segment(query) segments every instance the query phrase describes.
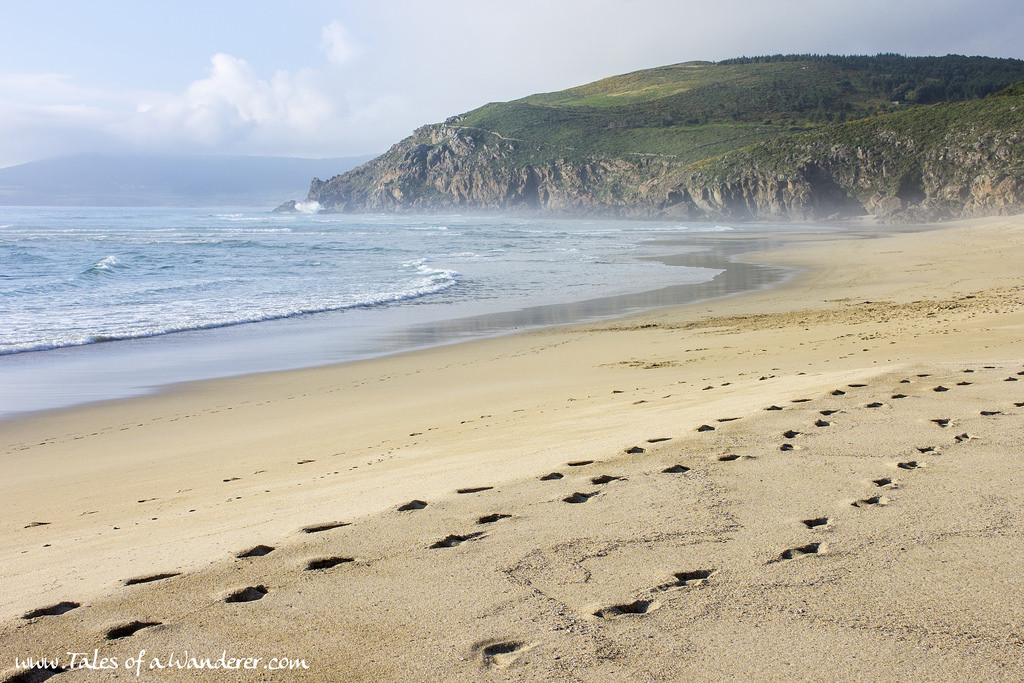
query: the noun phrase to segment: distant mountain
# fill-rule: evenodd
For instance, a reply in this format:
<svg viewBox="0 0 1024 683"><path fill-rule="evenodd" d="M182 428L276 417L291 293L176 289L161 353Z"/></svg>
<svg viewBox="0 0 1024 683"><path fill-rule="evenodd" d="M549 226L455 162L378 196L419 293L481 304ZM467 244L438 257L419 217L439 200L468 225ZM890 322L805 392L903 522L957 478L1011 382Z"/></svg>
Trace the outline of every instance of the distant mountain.
<svg viewBox="0 0 1024 683"><path fill-rule="evenodd" d="M313 179L307 198L328 211L510 211L720 220L818 220L869 214L893 222L1024 212L1024 96L1024 60L949 55L945 57L777 55L717 62L690 62L616 76L568 90L488 105L419 129L379 158L325 181ZM288 202L277 210L295 210Z"/></svg>
<svg viewBox="0 0 1024 683"><path fill-rule="evenodd" d="M305 193L311 176L327 177L352 168L372 158L368 156L324 159L231 156L116 155L93 154L58 157L0 169L0 205L113 206L213 206L217 205L272 206L286 196L302 197Z"/></svg>

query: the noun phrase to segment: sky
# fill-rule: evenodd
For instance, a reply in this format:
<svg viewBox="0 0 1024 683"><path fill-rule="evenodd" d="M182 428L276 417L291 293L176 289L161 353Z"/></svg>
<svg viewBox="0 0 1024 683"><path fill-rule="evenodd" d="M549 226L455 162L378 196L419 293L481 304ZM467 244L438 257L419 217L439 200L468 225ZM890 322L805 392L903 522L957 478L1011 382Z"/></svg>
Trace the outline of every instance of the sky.
<svg viewBox="0 0 1024 683"><path fill-rule="evenodd" d="M483 105L580 85L612 75L675 63L780 53L945 55L958 54L1024 58L1024 4L1019 0L786 0L506 0L304 0L298 3L263 0L122 0L0 0L0 167L67 154L105 152L269 155L320 158L381 153L419 127Z"/></svg>

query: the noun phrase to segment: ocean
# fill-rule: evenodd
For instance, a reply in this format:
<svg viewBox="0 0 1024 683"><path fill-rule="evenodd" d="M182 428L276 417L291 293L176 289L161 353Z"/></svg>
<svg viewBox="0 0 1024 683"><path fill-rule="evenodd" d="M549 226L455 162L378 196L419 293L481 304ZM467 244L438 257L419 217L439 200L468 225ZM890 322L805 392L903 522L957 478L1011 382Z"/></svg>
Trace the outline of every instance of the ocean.
<svg viewBox="0 0 1024 683"><path fill-rule="evenodd" d="M174 382L349 361L525 328L607 318L638 310L763 286L785 275L781 270L732 263L728 256L746 244L740 227L656 222L508 217L274 214L263 209L99 208L0 207L0 417L143 393Z"/></svg>

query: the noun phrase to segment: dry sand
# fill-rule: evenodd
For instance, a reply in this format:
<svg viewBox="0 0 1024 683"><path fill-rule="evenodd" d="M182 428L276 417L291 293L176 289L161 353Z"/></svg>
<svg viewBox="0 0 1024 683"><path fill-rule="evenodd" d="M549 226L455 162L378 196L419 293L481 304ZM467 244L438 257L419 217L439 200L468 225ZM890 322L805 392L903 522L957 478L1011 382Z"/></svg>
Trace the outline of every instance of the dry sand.
<svg viewBox="0 0 1024 683"><path fill-rule="evenodd" d="M156 396L108 403L6 422L0 428L4 475L0 484L0 680L16 680L15 657L59 657L58 683L86 680L1001 680L1024 680L1024 272L1024 216L977 221L872 239L804 235L784 250L749 258L807 269L780 288L606 323L547 330L342 366L185 385ZM202 658L261 658L252 671L148 669L184 654ZM113 670L70 669L69 652L96 652ZM303 661L309 668L285 673L264 668L274 656ZM145 649L140 675L125 668Z"/></svg>

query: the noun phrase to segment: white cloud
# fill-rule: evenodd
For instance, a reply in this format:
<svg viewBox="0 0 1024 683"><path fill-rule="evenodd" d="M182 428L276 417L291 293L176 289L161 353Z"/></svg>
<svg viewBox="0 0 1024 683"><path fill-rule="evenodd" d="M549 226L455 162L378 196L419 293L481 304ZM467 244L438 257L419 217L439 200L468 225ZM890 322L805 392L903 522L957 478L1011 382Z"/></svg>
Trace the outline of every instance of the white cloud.
<svg viewBox="0 0 1024 683"><path fill-rule="evenodd" d="M331 63L340 66L349 63L356 57L360 50L358 44L352 40L347 29L338 21L333 21L322 28L322 35L321 46Z"/></svg>
<svg viewBox="0 0 1024 683"><path fill-rule="evenodd" d="M6 166L50 156L83 151L83 146L95 148L109 148L117 142L106 133L106 128L125 106L130 106L130 99L98 89L77 86L68 75L55 73L23 74L0 74L0 139L4 140L0 157L0 166Z"/></svg>
<svg viewBox="0 0 1024 683"><path fill-rule="evenodd" d="M178 139L188 144L237 153L329 155L345 153L346 147L373 152L377 147L352 147L359 143L352 125L357 121L375 123L385 120L393 98L386 95L362 97L353 94L329 75L317 70L278 71L269 79L260 78L248 61L226 54L212 56L208 76L193 82L180 95L164 95L156 101L147 101L137 106L131 132L133 139L140 144L153 139Z"/></svg>
<svg viewBox="0 0 1024 683"><path fill-rule="evenodd" d="M139 108L142 132L147 134L148 123L167 132L178 132L196 141L214 144L239 131L270 125L282 125L297 115L312 124L317 123L316 118L295 111L305 109L322 111L330 107L314 94L292 84L292 78L287 72L279 72L269 81L258 78L249 62L220 52L213 56L208 77L193 82L181 95L164 97L162 102L147 103Z"/></svg>
<svg viewBox="0 0 1024 683"><path fill-rule="evenodd" d="M279 70L269 75L260 74L249 61L223 52L212 55L206 74L179 91L147 91L82 86L66 73L0 73L0 138L6 141L0 153L0 167L48 156L84 152L132 150L311 156L338 156L381 151L412 129L407 101L372 84L369 88L354 76L334 67L350 63L362 50L343 25L335 21L323 27L320 45L327 61L322 69Z"/></svg>
<svg viewBox="0 0 1024 683"><path fill-rule="evenodd" d="M332 156L382 151L418 126L495 101L565 88L618 73L693 59L715 60L742 55L800 52L944 54L950 52L1022 57L1019 38L1024 20L1017 0L898 0L863 0L857 4L796 0L784 5L740 0L700 3L669 0L522 0L512 12L505 5L467 0L392 0L382 3L331 3L339 22L293 13L255 20L243 31L175 35L173 83L135 79L150 90L122 88L117 82L130 82L148 54L172 54L117 42L136 35L128 29L89 50L106 57L98 69L79 51L72 66L40 58L60 51L40 43L38 59L26 48L5 63L41 63L52 73L0 75L0 166L56 154L106 149L124 150ZM206 73L194 72L196 62L212 55ZM54 33L52 39L77 44ZM144 77L158 79L158 68Z"/></svg>
<svg viewBox="0 0 1024 683"><path fill-rule="evenodd" d="M0 167L56 155L102 151L121 152L130 150L160 152L256 154L310 156L340 156L382 151L413 127L400 117L409 115L407 102L395 95L364 90L339 80L339 74L313 69L277 71L268 78L260 76L248 61L220 52L212 57L207 74L177 93L110 90L77 86L69 76L60 74L0 74L0 139L6 140L0 155Z"/></svg>
<svg viewBox="0 0 1024 683"><path fill-rule="evenodd" d="M397 95L360 89L335 72L310 69L276 72L269 78L261 78L247 60L219 52L211 58L207 76L192 83L179 93L158 93L139 100L127 120L112 121L109 131L129 140L138 148L233 154L327 157L380 152L401 136L410 132L414 126L401 118L409 116L409 104Z"/></svg>

